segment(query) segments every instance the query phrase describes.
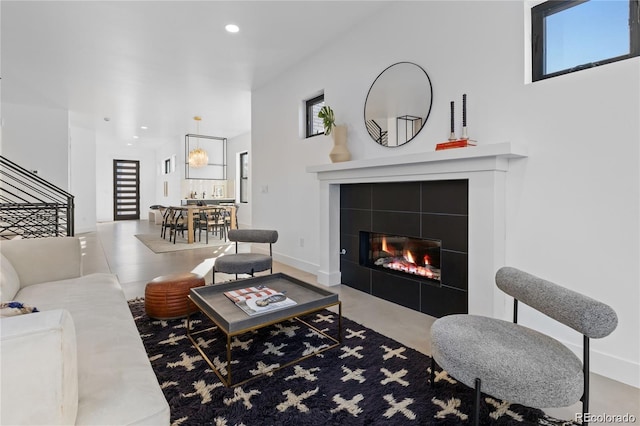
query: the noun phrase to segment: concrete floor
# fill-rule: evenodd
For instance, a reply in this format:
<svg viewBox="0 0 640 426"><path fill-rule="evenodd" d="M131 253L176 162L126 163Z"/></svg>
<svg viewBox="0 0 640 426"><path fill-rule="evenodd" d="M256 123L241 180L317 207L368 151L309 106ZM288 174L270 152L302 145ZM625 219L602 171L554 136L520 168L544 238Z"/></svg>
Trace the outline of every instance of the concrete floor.
<svg viewBox="0 0 640 426"><path fill-rule="evenodd" d="M134 234L160 233L160 226L144 220L99 223L96 232L78 235L84 243L83 258L84 273L99 272L109 272L117 275L128 299L143 296L146 283L158 276L178 272L188 272L198 267L208 269L212 258L219 256L225 248L215 247L155 254L136 238ZM344 316L379 332L430 356L429 329L435 318L374 297L346 286L339 285L328 288L339 294ZM640 423L640 389L635 388L592 373L590 377L591 383L590 412L594 415L629 414L635 416L636 423ZM282 272L318 286L315 275L275 262L273 272ZM576 413L581 411L581 403L569 407L544 409L549 415L562 419L573 420ZM233 276L217 273L216 282L230 280ZM241 245L240 251L250 250L248 245ZM206 276L207 282L211 282L211 273Z"/></svg>

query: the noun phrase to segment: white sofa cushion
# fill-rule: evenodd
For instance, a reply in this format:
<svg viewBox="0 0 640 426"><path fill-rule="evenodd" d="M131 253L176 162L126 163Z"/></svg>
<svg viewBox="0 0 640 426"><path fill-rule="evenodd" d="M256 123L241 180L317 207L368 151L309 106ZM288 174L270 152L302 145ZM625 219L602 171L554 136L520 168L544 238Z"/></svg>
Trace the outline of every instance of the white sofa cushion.
<svg viewBox="0 0 640 426"><path fill-rule="evenodd" d="M80 240L76 237L48 237L46 238L32 238L17 240L0 241L0 251L10 261L18 274L21 288L34 284L78 277L82 274L82 256Z"/></svg>
<svg viewBox="0 0 640 426"><path fill-rule="evenodd" d="M47 312L4 318L0 322L2 329L0 344L2 380L1 385L1 404L0 424L29 424L66 425L75 423L78 406L78 372L75 327L68 310L53 310Z"/></svg>
<svg viewBox="0 0 640 426"><path fill-rule="evenodd" d="M20 290L16 298L25 303L37 306L40 311L62 307L70 312L75 324L78 347L78 362L79 402L76 424L97 425L154 425L169 424L169 407L154 374L119 282L114 275L98 273L65 280L31 285Z"/></svg>
<svg viewBox="0 0 640 426"><path fill-rule="evenodd" d="M20 281L17 273L10 261L0 252L0 302L5 302L14 300L15 296L20 288Z"/></svg>

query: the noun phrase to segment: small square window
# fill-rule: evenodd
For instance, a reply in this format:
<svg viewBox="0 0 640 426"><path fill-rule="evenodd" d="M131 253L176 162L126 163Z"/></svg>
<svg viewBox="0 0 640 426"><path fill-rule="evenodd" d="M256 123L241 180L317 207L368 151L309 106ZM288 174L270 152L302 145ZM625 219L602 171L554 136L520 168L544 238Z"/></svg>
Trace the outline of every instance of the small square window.
<svg viewBox="0 0 640 426"><path fill-rule="evenodd" d="M306 130L305 137L310 137L322 134L324 134L324 128L323 121L318 116L320 109L325 105L324 100L324 94L318 96L308 100L305 103L306 126Z"/></svg>
<svg viewBox="0 0 640 426"><path fill-rule="evenodd" d="M564 1L547 1L532 8L531 13L532 35L532 71L533 81L556 76L637 56L640 51L640 40L638 12L638 0L599 1L595 0L566 0Z"/></svg>

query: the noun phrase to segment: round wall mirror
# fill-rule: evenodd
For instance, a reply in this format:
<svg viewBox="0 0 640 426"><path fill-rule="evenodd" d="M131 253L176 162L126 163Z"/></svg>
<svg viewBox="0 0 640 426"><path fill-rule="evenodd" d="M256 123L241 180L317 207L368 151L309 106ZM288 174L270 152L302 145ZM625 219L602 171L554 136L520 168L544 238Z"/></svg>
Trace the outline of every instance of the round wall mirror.
<svg viewBox="0 0 640 426"><path fill-rule="evenodd" d="M380 73L371 85L365 103L364 115L366 127L373 140L383 146L394 147L403 145L413 139L419 132L427 121L432 105L432 87L430 79L425 70L418 65L410 62L400 62L390 66Z"/></svg>

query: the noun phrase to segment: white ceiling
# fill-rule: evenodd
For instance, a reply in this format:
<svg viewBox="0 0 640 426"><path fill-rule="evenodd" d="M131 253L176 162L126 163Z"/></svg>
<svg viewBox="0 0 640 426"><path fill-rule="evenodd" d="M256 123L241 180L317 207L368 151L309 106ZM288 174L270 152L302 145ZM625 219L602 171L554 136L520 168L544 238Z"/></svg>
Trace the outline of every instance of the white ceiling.
<svg viewBox="0 0 640 426"><path fill-rule="evenodd" d="M250 92L347 31L389 3L380 1L41 1L4 1L0 1L2 102L37 105L71 110L75 124L91 128L115 143L151 148L196 131L195 115L203 116L199 129L201 134L232 137L250 130ZM233 22L240 27L240 33L228 34L223 27Z"/></svg>

